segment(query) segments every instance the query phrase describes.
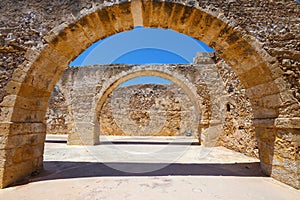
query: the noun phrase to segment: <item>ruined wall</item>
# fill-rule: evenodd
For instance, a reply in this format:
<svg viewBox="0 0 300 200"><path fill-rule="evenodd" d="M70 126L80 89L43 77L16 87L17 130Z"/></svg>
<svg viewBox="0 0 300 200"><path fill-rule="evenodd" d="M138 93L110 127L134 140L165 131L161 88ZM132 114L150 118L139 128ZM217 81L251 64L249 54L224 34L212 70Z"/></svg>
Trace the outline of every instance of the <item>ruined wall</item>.
<svg viewBox="0 0 300 200"><path fill-rule="evenodd" d="M91 124L100 123L95 121L95 113L100 113L108 95L120 84L128 79L140 76L159 76L163 78L169 79L182 88L189 97L193 103L194 109L189 109L198 113L191 115L187 112L181 112L180 121L180 126L186 127L190 126L191 132L197 136L199 123L209 125L211 116L211 103L220 99L224 94L222 88L214 88L215 95L210 95L206 83L202 74L207 72L204 70L208 67L214 68L214 64L199 64L197 65L99 65L80 67L73 67L68 69L63 76L60 87L63 92L67 102L69 114L69 130L70 135L77 134L82 127L91 128ZM168 94L161 103L154 104L159 107L151 106L149 110L154 112L153 116L160 116L154 114L164 109L167 118L172 116L180 108L172 107L168 101L173 101L172 94ZM126 93L121 97L110 98L116 102L110 107L116 110L112 113L121 112L127 112L126 107L134 97ZM135 125L128 132L135 132L134 130L139 128L139 124L133 124L131 119L126 122L127 126L121 127L127 129L130 124ZM141 126L141 129L146 128L156 127L155 124ZM218 107L214 107L215 118L218 118ZM121 100L128 98L128 103L122 104ZM141 107L143 102L136 104L136 109ZM120 118L119 121L123 121L128 118L128 114L125 118ZM77 137L76 142L82 142L81 138ZM89 136L88 131L84 130L82 132ZM207 134L203 133L203 138L207 137ZM215 72L211 77L218 76ZM210 81L216 83L213 77ZM187 120L187 115L189 119L195 118L192 120ZM155 120L160 123L163 120ZM179 129L183 132L186 131ZM209 97L215 97L212 99Z"/></svg>
<svg viewBox="0 0 300 200"><path fill-rule="evenodd" d="M182 89L175 85L153 85L137 85L119 88L114 91L106 101L100 113L100 118L99 119L101 135L131 135L135 136L140 135L145 135L168 136L183 135L192 131L186 124L182 124L181 118L184 118L188 120L192 120L193 110L195 109L189 98ZM50 99L46 117L47 125L47 134L68 134L68 130L67 126L69 116L66 99L62 91L62 85L55 87ZM151 120L156 122L154 124L156 130L151 129L147 129L147 131L142 132L140 128L137 132L133 129L129 132L125 132L120 126L129 126L128 117L138 126L148 126ZM128 94L130 97L129 105L124 105L125 102L121 102ZM112 97L115 99L121 99L119 103L114 105L114 109L112 109ZM155 108L155 112L150 115L151 107ZM164 123L163 126L159 127L161 121ZM116 118L120 121L116 124Z"/></svg>
<svg viewBox="0 0 300 200"><path fill-rule="evenodd" d="M0 114L2 139L0 155L3 159L0 163L0 188L4 187L42 167L44 138L44 117L48 99L55 84L70 61L95 41L121 31L132 29L136 25L169 28L187 34L204 41L214 48L237 74L247 90L247 94L251 100L255 119L256 133L259 139L260 158L263 171L267 174L300 189L299 150L299 118L300 114L298 89L299 72L299 4L292 0L275 0L185 1L175 1L183 5L192 5L193 9L168 2L163 3L144 1L133 1L114 6L121 1L100 1L96 3L83 1L47 1L41 0L11 1L5 0L0 2L1 20L1 49L1 76L0 80L1 90L1 110ZM41 137L34 143L26 138L33 133ZM102 10L102 6L112 6Z"/></svg>
<svg viewBox="0 0 300 200"><path fill-rule="evenodd" d="M255 129L253 125L253 113L250 101L246 94L245 90L236 75L228 66L224 61L217 57L216 60L216 65L222 78L224 82L228 97L226 105L226 116L223 125L223 132L220 136L220 145L239 152L244 153L251 156L258 157L258 148L257 139L255 133Z"/></svg>
<svg viewBox="0 0 300 200"><path fill-rule="evenodd" d="M100 113L100 126L101 134L108 135L156 135L161 136L184 135L191 131L187 125L181 119L192 121L192 116L194 108L189 98L180 87L174 85L137 85L115 89L106 101ZM216 58L217 63L216 66L224 83L228 97L223 104L226 104L226 112L223 113L225 117L222 126L222 131L219 136L219 145L226 147L235 151L256 157L258 156L258 146L252 120L253 116L251 105L239 80L231 69L220 59ZM52 95L47 114L47 133L68 134L67 126L68 120L67 104L66 99L62 91L67 89L59 85L60 90L55 90ZM101 71L108 75L105 77L111 77L113 73L113 66L110 70L105 66ZM142 131L142 127L148 127L151 120L154 121L152 128ZM202 102L207 108L211 103L209 98ZM135 129L133 125L129 131L125 131L132 123L141 129ZM59 83L68 82L67 77L63 76ZM151 108L156 107L155 113L150 117L150 112ZM124 104L124 99L129 96L128 102ZM68 90L74 90L73 86L70 84ZM208 117L213 113L208 109ZM84 76L78 79L83 80L82 84L84 84ZM203 96L209 97L209 94L203 93ZM96 85L96 82L91 82L90 85ZM184 73L189 77L189 71ZM96 69L90 73L96 73ZM118 102L113 104L112 100ZM164 122L163 126L159 123Z"/></svg>
<svg viewBox="0 0 300 200"><path fill-rule="evenodd" d="M69 118L68 109L65 96L64 95L61 90L58 86L56 86L49 100L49 102L46 117L46 133L49 134L68 134L68 130L67 125L69 120L67 119Z"/></svg>
<svg viewBox="0 0 300 200"><path fill-rule="evenodd" d="M244 29L244 33L247 33L255 37L261 44L262 48L266 50L268 53L279 61L280 66L284 73L283 75L285 79L290 85L293 91L293 95L300 101L300 84L299 80L300 76L300 20L299 16L300 10L300 3L293 0L229 0L225 1L213 0L199 0L199 6L204 8L210 5L218 9L220 8L226 17L232 21L231 23L235 24Z"/></svg>
<svg viewBox="0 0 300 200"><path fill-rule="evenodd" d="M299 100L300 98L299 92L300 54L300 21L299 17L300 9L300 4L293 0L233 0L227 1L209 0L194 1L192 0L185 3L190 6L199 6L204 9L213 9L223 13L226 18L230 19L230 23L238 27L247 34L253 36L260 42L262 47L272 56L280 62L280 67L284 72L283 76L289 83L294 96ZM75 16L79 16L82 11L96 7L102 4L107 5L111 5L116 1L85 1L81 0L75 1L68 0L38 1L39 0L17 1L4 0L0 2L0 12L2 13L0 23L1 30L0 35L0 102L6 94L6 84L10 80L15 69L28 59L26 56L26 50L37 48L46 43L43 37L52 29L62 23L70 20Z"/></svg>
<svg viewBox="0 0 300 200"><path fill-rule="evenodd" d="M189 98L180 87L173 84L169 85L156 85L147 84L143 85L135 85L126 87L116 88L106 101L100 113L100 122L101 134L106 135L120 135L143 136L175 136L182 135L192 136L192 127L188 127L184 120L192 121L195 108ZM139 129L130 128L130 131L126 131L131 124L134 124L140 127ZM142 127L149 126L150 122L154 125L143 131ZM127 95L129 97L128 102L123 102ZM113 103L116 99L119 103L114 105Z"/></svg>

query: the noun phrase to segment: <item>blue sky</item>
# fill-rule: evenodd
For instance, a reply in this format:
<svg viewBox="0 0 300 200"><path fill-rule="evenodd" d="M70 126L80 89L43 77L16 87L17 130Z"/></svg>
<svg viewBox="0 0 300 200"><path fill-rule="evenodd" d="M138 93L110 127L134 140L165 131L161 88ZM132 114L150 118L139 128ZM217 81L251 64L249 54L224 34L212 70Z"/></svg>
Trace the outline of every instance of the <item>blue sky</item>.
<svg viewBox="0 0 300 200"><path fill-rule="evenodd" d="M131 86L129 85L144 84L172 84L172 82L166 79L161 78L156 76L139 76L141 77L134 78L122 83L121 85L120 83L120 87Z"/></svg>
<svg viewBox="0 0 300 200"><path fill-rule="evenodd" d="M140 27L136 27L134 30L118 33L97 42L92 45L81 54L73 61L70 64L70 66L79 66L95 64L180 64L185 64L192 63L197 52L210 52L215 51L202 42L194 39L186 35L178 33L169 29L146 28ZM170 82L157 77L139 77L128 81L130 83L124 83L120 85L122 86L136 84L150 83L163 84L169 84Z"/></svg>

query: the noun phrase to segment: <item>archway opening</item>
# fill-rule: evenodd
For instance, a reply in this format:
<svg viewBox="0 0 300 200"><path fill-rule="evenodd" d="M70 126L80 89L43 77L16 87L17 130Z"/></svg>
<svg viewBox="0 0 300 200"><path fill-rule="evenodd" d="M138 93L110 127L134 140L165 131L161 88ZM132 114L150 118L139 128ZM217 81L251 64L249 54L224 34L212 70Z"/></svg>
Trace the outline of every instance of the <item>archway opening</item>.
<svg viewBox="0 0 300 200"><path fill-rule="evenodd" d="M187 58L177 54L177 53L172 52L168 61L159 58L164 58L169 56L164 53L167 52L171 52L171 51L164 50L146 47L143 47L139 49L128 50L120 56L119 57L115 55L114 54L114 59L111 59L110 63L106 63L106 64L117 63L122 62L120 63L133 64L131 63L138 64L156 64L157 62L161 64L172 63L191 62L192 58ZM101 47L102 44L103 46L103 41L94 43L98 45L92 46L92 48L86 51L89 53L84 52L77 58L81 57L81 61L76 61L76 60L73 62L81 62L81 64L96 64L100 61L94 58L98 58L100 54L101 56L101 51L97 51L96 49ZM226 142L222 142L225 143L231 142L231 140L236 140L235 142L231 143L231 149L233 149L239 151L242 149L239 146L238 148L232 147L237 144L241 146L245 145L247 141L248 140L244 140L242 135L241 134L245 134L246 133L241 131L241 133L237 136L233 134L233 137L229 138L229 139L225 137L221 138ZM185 134L189 135L192 131L192 136L193 134L199 136L199 126L197 131L187 130L185 130ZM115 80L119 83L113 83L114 85L112 89L109 90L113 90L116 87L122 82L119 80ZM112 130L109 134L124 134L124 133L116 131L117 130ZM208 127L210 122L206 122L206 124L201 124L201 128L206 128ZM208 64L211 62L209 58L205 59L201 62ZM198 43L200 42L190 38L186 38L191 41L192 39L193 43ZM160 31L162 30L154 29L150 29L152 33L156 31ZM206 46L206 51L212 51L214 50ZM249 138L249 140L253 140L253 132L250 133L252 134ZM110 120L110 123L113 122L113 127L117 124L113 121L115 120ZM142 55L149 56L149 57L148 61L147 59L141 56ZM257 155L257 152L252 154L252 152L247 154L249 155ZM144 122L136 122L142 127L143 123ZM254 150L252 148L256 148L257 150L257 147L253 147L251 146L249 152L250 151ZM110 91L103 96L105 96L105 95L109 96L111 91ZM141 58L142 62L134 58ZM113 106L114 108L120 108L118 104L117 106ZM101 122L101 118L101 114L100 117L98 116L99 121ZM175 35L179 34L182 38L182 34L175 33ZM195 51L189 54L194 55ZM241 140L243 144L238 144ZM256 146L255 142L250 141ZM135 120L139 120L143 121L143 119L137 119ZM120 113L121 109L117 109ZM104 105L104 102L99 103ZM218 141L213 144L216 144L220 141ZM116 70L122 70L117 68L116 68ZM244 154L246 151L242 150ZM99 101L106 101L104 100L103 99ZM201 138L196 138L199 139L201 142ZM174 34L174 31L172 31L172 34ZM153 57L148 55L154 55ZM201 104L199 102L195 104ZM186 47L189 48L188 44ZM109 119L109 116L107 116L106 121L108 117ZM201 46L201 47L203 51L203 47ZM198 118L201 115L199 114ZM141 29L137 29L135 30L139 30ZM128 123L124 126L128 125ZM238 139L235 137L239 137ZM198 113L200 109L199 108ZM177 127L174 128L177 129ZM149 29L144 29L147 30ZM178 46L177 49L178 51ZM188 75L191 76L193 75ZM206 136L209 137L211 136Z"/></svg>
<svg viewBox="0 0 300 200"><path fill-rule="evenodd" d="M146 28L140 26L128 31L118 33L96 42L84 51L75 59L70 64L70 66L80 66L96 64L184 64L193 63L193 60L197 52L214 52L214 50L202 42L193 38L170 29L152 28Z"/></svg>
<svg viewBox="0 0 300 200"><path fill-rule="evenodd" d="M263 176L259 168L259 164L257 159L243 156L237 153L225 149L221 147L214 148L214 150L197 145L193 145L191 140L187 141L182 139L191 137L190 132L183 132L183 135L179 132L175 130L175 134L178 135L176 140L166 139L160 141L155 133L160 132L157 129L161 127L159 122L154 122L151 126L151 121L158 118L161 121L169 121L163 119L168 118L168 112L178 112L176 101L173 89L161 98L159 95L162 90L168 89L166 85L172 87L172 84L156 84L157 88L153 89L153 84L145 84L132 89L133 86L132 81L137 82L134 78L151 74L169 79L174 81L176 78L169 77L161 71L140 70L134 73L130 72L126 75L115 76L103 89L104 92L100 96L100 125L101 127L101 111L105 118L102 122L108 119L111 128L112 120L123 132L118 135L124 138L111 139L110 136L104 135L107 139L101 140L101 145L95 146L84 146L75 149L72 153L67 153L64 149L64 155L56 157L56 161L52 160L54 157L46 157L45 165L49 167L50 171L53 166L59 169L67 165L71 168L78 168L76 176L70 169L66 174L58 173L51 177L53 179L67 177L72 177L77 178L81 177L82 172L79 168L86 171L85 176L91 177L96 176L149 176L184 175L195 176L210 175L241 176ZM116 112L113 120L102 110L110 103ZM161 99L166 101L162 105L164 114L159 115L159 107ZM135 109L139 107L139 103L146 104L147 112L143 109ZM158 102L158 107L152 106L148 109L153 99ZM123 66L117 65L111 66L112 72L114 67L117 69ZM175 124L170 126L177 129L178 125L175 119ZM120 133L115 128L112 132L112 134ZM35 180L44 180L50 177L42 177ZM86 152L83 157L78 155L82 153L82 151ZM239 168L244 168L248 170L237 171ZM92 162L86 167L87 160ZM169 132L172 137L174 129ZM46 148L49 153L54 151ZM177 80L185 81L183 77ZM180 65L179 68L183 69L184 65ZM132 128L132 124L139 129ZM188 117L190 117L189 111L187 111ZM142 127L150 128L142 130ZM142 141L140 136L145 137ZM98 65L99 69L104 67ZM130 100L132 100L133 105L130 104ZM127 121L123 118L130 118ZM129 135L131 139L125 137ZM74 146L69 146L70 150ZM229 156L231 160L226 160ZM94 170L89 170L91 166ZM149 135L152 135L149 141ZM154 77L150 77L152 81ZM103 96L105 100L101 100ZM131 132L127 132L128 128ZM116 104L111 103L115 101Z"/></svg>
<svg viewBox="0 0 300 200"><path fill-rule="evenodd" d="M197 119L199 114L197 111L195 106L187 94L185 94L184 90L170 80L154 76L140 76L128 80L122 83L108 95L99 113L100 129L100 135L139 136L185 136L197 139L198 135Z"/></svg>
<svg viewBox="0 0 300 200"><path fill-rule="evenodd" d="M167 76L161 75L164 73L151 71L151 73L147 72L147 70L139 70L138 73L132 73L127 76L122 77L122 68L127 66L117 65L110 65L111 69L106 70L119 71L121 75L118 79L113 79L110 83L110 78L114 77L117 74L112 74L106 77L107 82L112 84L105 88L108 90L103 93L104 98L101 97L97 106L96 111L100 114L96 117L99 121L95 122L100 124L100 131L102 136L114 135L123 136L175 136L184 136L189 137L194 136L197 140L195 141L202 141L199 137L199 128L208 128L210 122L202 123L198 122L196 128L191 128L191 126L183 128L180 127L181 123L178 127L178 121L175 117L169 121L171 125L167 128L163 129L163 125L168 125L160 122L168 121L166 116L168 112L172 114L172 110L168 110L164 113L160 110L154 107L154 113L148 112L150 108L135 109L140 106L134 103L138 102L141 104L146 104L154 100L152 99L148 100L150 94L160 93L160 91L167 89L157 86L155 90L153 84L134 88L125 85L131 80L139 76L145 77L150 74L163 77L164 78L168 77L170 80L174 80L171 75ZM192 63L181 56L172 52L171 55L165 53L171 51L159 50L155 49L155 50L147 48L129 51L125 53L106 64L118 63L137 64L137 69L140 65L147 64L148 67L157 63L164 64L185 63L183 62ZM101 54L95 50L96 46L91 50L81 60L82 63L97 64L98 61L93 60L96 56ZM99 140L104 144L130 144L130 143L127 139L122 141L104 140L103 138ZM174 94L168 93L170 94L164 96L164 100L168 102L166 108L172 108L172 101L175 101ZM202 64L213 64L210 57L200 57L198 61ZM196 95L192 92L200 93L203 88L199 87L199 88L188 89L185 87L191 97ZM98 151L96 155L92 148L86 147L89 153L95 157L100 155L105 156ZM193 97L193 101L194 105L203 103L205 108L209 102L204 103L200 101L200 102ZM192 108L193 111L197 110L198 113L195 118L202 116L199 112L203 111L202 108ZM97 89L98 94L104 87L103 82L99 83L99 89ZM191 81L196 73L195 74L189 73L187 75ZM239 138L238 140L243 142L242 147L248 141ZM212 91L206 93L202 91L204 97L206 95L210 96ZM150 59L143 59L143 55L147 56L150 55L155 55L152 57L147 57ZM151 119L152 116L156 117L161 120L156 121ZM159 59L160 57L164 58L170 56L170 60ZM189 70L186 66L182 66L182 70ZM148 91L143 95L142 89L146 89ZM131 144L135 144L141 143L141 141L135 141ZM157 144L170 144L170 141L169 141ZM217 67L216 66L212 72L218 72ZM217 140L213 144L218 144L218 138L213 138ZM142 63L137 59L133 58L142 58ZM218 76L214 77L206 76L205 78L215 78ZM185 114L190 117L189 110ZM194 143L190 139L187 144ZM184 79L178 78L177 83ZM154 76L148 76L152 81ZM186 120L185 122L193 122L193 120ZM133 92L128 98L127 100L126 95L130 94ZM82 77L85 81L89 77ZM138 101L143 97L145 101ZM217 119L214 123L220 123ZM208 117L206 121L211 121ZM239 133L238 137L243 137ZM207 139L212 136L207 135ZM151 143L152 145L158 141ZM225 105L226 102L221 102ZM106 113L111 112L110 115ZM146 152L150 150L147 148ZM139 90L140 92L134 93ZM140 151L135 151L135 153L139 152ZM214 83L220 83L219 81ZM217 89L215 92L219 92ZM125 104L121 102L123 100ZM215 130L219 132L219 129ZM242 132L240 133L245 134L246 133ZM207 70L212 70L208 68ZM79 71L80 67L78 67ZM212 90L212 88L208 89ZM162 105L158 105L158 107ZM176 110L178 114L178 110Z"/></svg>

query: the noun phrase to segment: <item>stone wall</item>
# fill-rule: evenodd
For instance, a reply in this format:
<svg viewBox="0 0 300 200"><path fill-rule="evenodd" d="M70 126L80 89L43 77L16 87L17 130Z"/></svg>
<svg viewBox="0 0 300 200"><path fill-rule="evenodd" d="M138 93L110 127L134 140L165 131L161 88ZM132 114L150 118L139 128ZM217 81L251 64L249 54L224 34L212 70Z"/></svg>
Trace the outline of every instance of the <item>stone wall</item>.
<svg viewBox="0 0 300 200"><path fill-rule="evenodd" d="M49 103L46 116L46 123L47 127L46 132L48 134L68 134L68 127L67 129L69 115L67 106L66 99L59 86L56 86L49 100Z"/></svg>
<svg viewBox="0 0 300 200"><path fill-rule="evenodd" d="M290 83L290 87L295 97L300 100L299 90L300 56L300 21L299 16L300 8L300 4L293 0L233 0L227 1L209 0L194 1L192 0L185 3L190 6L199 6L204 9L218 10L220 12L236 26L240 27L242 31L256 38L264 49L280 63L280 67L284 72L283 77ZM0 12L2 13L0 23L1 30L0 45L0 100L5 96L6 92L5 90L7 82L10 80L15 69L26 60L26 51L30 49L38 48L45 43L44 36L53 28L79 15L83 11L99 6L100 4L111 5L116 1L85 1L81 0L75 1L66 0L40 1L39 0L17 1L4 0L0 2Z"/></svg>
<svg viewBox="0 0 300 200"><path fill-rule="evenodd" d="M246 94L246 92L240 81L236 75L221 58L216 58L216 65L223 80L225 85L226 90L228 94L228 100L226 106L226 115L225 120L223 124L223 132L220 136L220 145L239 152L244 153L251 156L258 157L258 148L257 139L255 133L255 129L253 125L253 112L250 101Z"/></svg>
<svg viewBox="0 0 300 200"><path fill-rule="evenodd" d="M49 1L39 0L13 1L5 0L0 2L1 20L0 53L1 73L0 77L1 93L0 113L1 125L1 138L0 187L4 187L41 168L43 158L44 118L47 107L47 102L55 85L70 62L89 46L98 40L122 31L131 30L135 26L169 28L200 40L213 47L216 51L236 73L244 87L251 102L254 115L254 122L260 153L261 167L265 173L295 187L300 188L299 146L300 115L299 102L299 19L298 15L300 4L293 0L277 0L195 1L176 1L177 3L154 1L82 1ZM40 140L34 145L26 137L37 133L41 135ZM199 92L200 84L191 91ZM90 127L90 123L81 123L85 128Z"/></svg>
<svg viewBox="0 0 300 200"><path fill-rule="evenodd" d="M265 0L261 1L257 0L229 0L225 1L213 0L199 0L199 6L205 8L209 5L214 7L217 9L221 8L222 11L226 17L243 29L245 33L248 33L256 38L261 44L261 45L268 53L279 61L280 66L284 73L283 75L285 79L290 85L294 96L300 101L300 82L298 81L300 77L300 20L299 16L300 10L300 3L293 0Z"/></svg>
<svg viewBox="0 0 300 200"><path fill-rule="evenodd" d="M106 135L156 136L177 136L182 135L193 136L194 129L193 131L188 122L193 120L193 117L195 108L189 98L180 87L173 84L171 85L156 85L147 84L143 85L135 85L127 87L116 88L106 101L100 113L100 128L101 134ZM112 103L118 101L118 104ZM129 125L134 124L134 127ZM133 128L137 126L140 128ZM148 127L145 129L142 127Z"/></svg>
<svg viewBox="0 0 300 200"><path fill-rule="evenodd" d="M157 135L161 136L182 135L195 132L184 122L193 120L194 108L189 98L180 87L174 85L137 85L128 87L116 88L108 98L102 108L100 114L100 133L106 135ZM245 93L245 90L233 71L227 66L225 62L217 58L217 62L216 66L221 76L225 86L228 97L223 104L226 104L226 112L224 112L225 119L223 120L222 131L219 137L219 145L220 145L244 154L256 157L258 156L258 147L252 120L253 116L250 102ZM52 133L67 134L67 130L68 116L66 99L62 91L67 89L60 85L54 91L51 97L47 117L48 121L47 128L47 133ZM59 83L68 82L65 75L63 76ZM113 72L109 72L109 68L101 70L108 74ZM211 104L210 99L207 99L203 104ZM154 105L155 109L151 116L149 114ZM126 97L130 97L127 103L124 104ZM149 127L149 122L152 120L153 125ZM143 126L149 128L146 130L142 130ZM67 90L73 90L72 85ZM209 109L208 117L212 114ZM96 85L95 81L89 84ZM136 124L130 128L132 123ZM135 126L140 128L136 130ZM118 102L113 104L112 101ZM190 73L186 72L187 76ZM209 105L204 106L209 108ZM97 69L93 71L96 73Z"/></svg>
<svg viewBox="0 0 300 200"><path fill-rule="evenodd" d="M131 136L144 135L168 136L183 135L188 133L192 133L191 127L186 127L188 123L182 123L182 118L191 121L193 117L192 118L194 108L188 96L184 93L182 89L175 85L153 85L136 85L128 87L122 87L115 90L106 101L106 102L101 110L99 118L101 135L133 135ZM46 117L47 125L47 134L68 134L68 119L69 115L66 100L60 86L55 87L50 99ZM141 127L148 126L151 120L155 121L153 129L148 129L143 131L140 129L135 132L133 127L130 132L124 132L124 127L122 130L121 126L129 126L132 122ZM130 97L129 106L130 112L126 108L123 101L128 94ZM112 98L121 100L119 104L115 104L114 110L112 107ZM151 107L152 107L156 110L150 115ZM131 121L125 120L128 116L129 113ZM120 121L116 124L116 117ZM160 122L163 122L163 126L161 126ZM113 110L115 114L111 114Z"/></svg>
<svg viewBox="0 0 300 200"><path fill-rule="evenodd" d="M212 107L213 104L222 104L220 101L225 94L221 87L215 88L209 93L206 82L210 82L210 86L223 84L216 84L221 80L217 73L212 73L207 81L203 78L205 73L210 72L207 70L216 70L214 64L185 65L100 65L81 67L73 67L68 69L60 82L60 87L63 92L67 102L69 114L69 130L70 136L81 131L77 131L82 127L91 128L93 124L98 124L94 115L100 112L106 100L113 90L121 83L131 78L150 75L169 79L182 88L189 97L195 108L192 110L198 113L190 116L189 112L182 108L181 117L181 123L187 123L184 127L190 126L193 134L198 136L199 122L205 129L209 129L209 124L212 117L218 119L220 114L218 105ZM154 113L159 112L163 109L167 109L166 115L170 117L175 113L176 107L168 107L166 102L173 101L170 93L164 100L165 102L157 103L158 109L154 106L150 107ZM112 113L123 112L127 112L119 101L121 98L117 97L111 99L117 102L110 106L116 110ZM209 134L206 131L201 134L203 141L206 140ZM85 130L86 137L93 135L90 131ZM185 119L187 116L196 118L194 120L189 120ZM76 142L83 142L78 136ZM140 108L143 104L137 104L136 107ZM131 124L128 120L125 124ZM122 121L127 118L121 118ZM81 123L87 123L83 126ZM138 128L138 124L134 124ZM211 92L216 94L210 94ZM162 120L156 120L159 122ZM212 136L214 133L210 133Z"/></svg>

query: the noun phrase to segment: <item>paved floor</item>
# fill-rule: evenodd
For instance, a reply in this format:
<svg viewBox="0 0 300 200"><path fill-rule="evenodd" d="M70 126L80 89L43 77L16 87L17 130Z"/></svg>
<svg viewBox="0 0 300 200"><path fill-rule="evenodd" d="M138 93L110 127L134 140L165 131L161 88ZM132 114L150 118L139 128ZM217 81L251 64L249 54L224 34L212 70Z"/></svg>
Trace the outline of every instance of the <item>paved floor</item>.
<svg viewBox="0 0 300 200"><path fill-rule="evenodd" d="M86 147L80 146L66 146L65 136L48 136L45 146L45 170L37 176L28 178L29 183L0 190L0 199L28 199L32 200L37 199L154 199L235 199L248 200L252 199L293 200L300 200L300 191L292 188L262 174L260 170L258 160L240 154L221 147L213 148L206 148L196 145L196 141L186 138L147 138L107 137L101 138L102 145Z"/></svg>

